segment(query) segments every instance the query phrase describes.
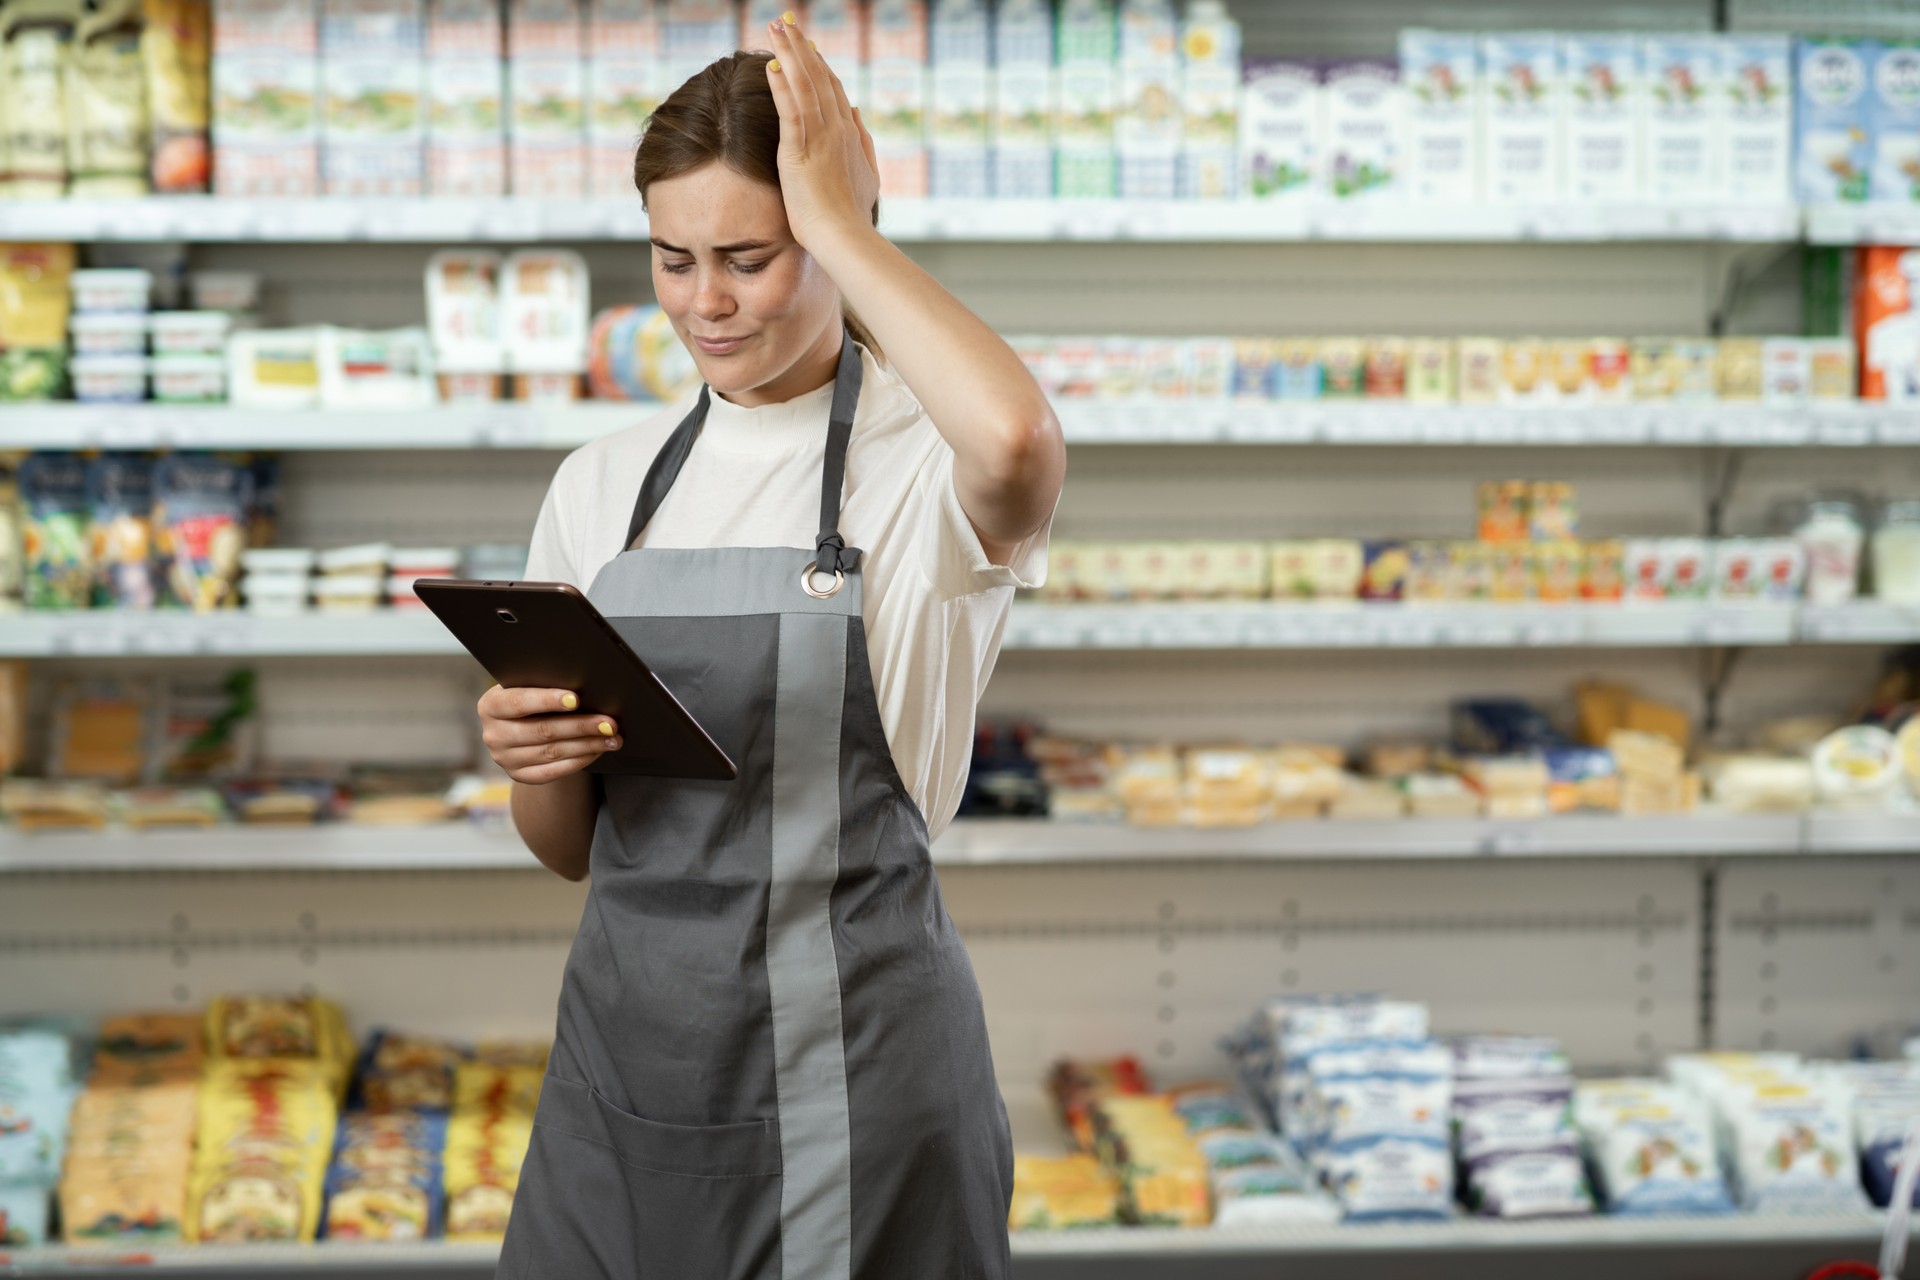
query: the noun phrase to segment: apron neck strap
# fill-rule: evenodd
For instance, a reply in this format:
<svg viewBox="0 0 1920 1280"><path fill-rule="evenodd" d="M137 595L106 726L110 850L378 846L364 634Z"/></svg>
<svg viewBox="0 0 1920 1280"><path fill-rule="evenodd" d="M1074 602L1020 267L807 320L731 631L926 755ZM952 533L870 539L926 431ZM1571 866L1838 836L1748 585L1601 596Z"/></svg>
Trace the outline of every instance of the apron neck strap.
<svg viewBox="0 0 1920 1280"><path fill-rule="evenodd" d="M853 572L858 567L861 552L847 547L838 530L846 458L863 378L860 352L850 335L844 335L836 371L823 466L820 526L816 544L816 568L822 574ZM710 405L710 388L703 384L695 405L656 454L637 497L623 547L630 550L661 506L703 429Z"/></svg>

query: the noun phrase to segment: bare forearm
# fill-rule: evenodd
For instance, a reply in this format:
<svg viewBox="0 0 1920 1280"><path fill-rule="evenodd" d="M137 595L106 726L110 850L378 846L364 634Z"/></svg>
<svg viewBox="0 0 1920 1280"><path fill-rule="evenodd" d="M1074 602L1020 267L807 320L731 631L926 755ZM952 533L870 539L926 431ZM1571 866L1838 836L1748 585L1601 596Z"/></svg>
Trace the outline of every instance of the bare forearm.
<svg viewBox="0 0 1920 1280"><path fill-rule="evenodd" d="M593 775L581 772L542 784L513 783L510 807L517 831L539 861L567 880L580 881L588 874L590 849L599 806L598 783Z"/></svg>
<svg viewBox="0 0 1920 1280"><path fill-rule="evenodd" d="M1065 471L1065 450L1058 423L1040 388L1007 344L927 273L871 228L853 228L817 239L809 247L885 351L955 455L957 491L982 540L1007 547L1025 538L1051 515Z"/></svg>

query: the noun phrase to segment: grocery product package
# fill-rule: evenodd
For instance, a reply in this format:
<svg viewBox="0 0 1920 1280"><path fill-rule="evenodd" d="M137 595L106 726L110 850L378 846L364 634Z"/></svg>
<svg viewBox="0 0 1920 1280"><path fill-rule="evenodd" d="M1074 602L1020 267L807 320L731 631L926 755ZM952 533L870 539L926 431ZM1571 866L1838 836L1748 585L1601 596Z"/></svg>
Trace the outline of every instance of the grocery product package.
<svg viewBox="0 0 1920 1280"><path fill-rule="evenodd" d="M254 476L248 467L208 454L183 453L164 456L155 465L153 480L153 530L156 551L163 563L172 600L184 607L201 612L235 606L241 554L247 543L247 520Z"/></svg>
<svg viewBox="0 0 1920 1280"><path fill-rule="evenodd" d="M990 120L992 104L991 17L986 0L934 0L930 6L927 135L930 195L940 198L979 199L990 194Z"/></svg>
<svg viewBox="0 0 1920 1280"><path fill-rule="evenodd" d="M1053 1158L1017 1153L1014 1158L1014 1183L1008 1223L1010 1230L1047 1230L1120 1225L1120 1179L1097 1158L1083 1152Z"/></svg>
<svg viewBox="0 0 1920 1280"><path fill-rule="evenodd" d="M1485 134L1486 198L1497 204L1547 203L1560 197L1564 173L1562 123L1566 114L1566 89L1559 37L1552 32L1508 32L1481 36L1480 57L1486 88Z"/></svg>
<svg viewBox="0 0 1920 1280"><path fill-rule="evenodd" d="M314 1240L320 1224L323 1184L333 1143L337 1104L333 1085L322 1063L282 1058L227 1058L210 1063L201 1082L195 1158L189 1187L185 1239L205 1243Z"/></svg>
<svg viewBox="0 0 1920 1280"><path fill-rule="evenodd" d="M70 1110L74 1096L72 1044L67 1034L52 1027L26 1026L0 1027L0 1184L27 1183L42 1187L50 1186L58 1176L66 1148Z"/></svg>
<svg viewBox="0 0 1920 1280"><path fill-rule="evenodd" d="M1321 74L1321 92L1325 124L1325 148L1319 194L1335 199L1378 198L1400 194L1404 163L1402 139L1404 104L1398 64L1385 59L1330 63Z"/></svg>
<svg viewBox="0 0 1920 1280"><path fill-rule="evenodd" d="M428 107L425 61L425 0L320 0L320 44L323 91L321 157L322 191L330 195L418 196L426 191L423 169Z"/></svg>
<svg viewBox="0 0 1920 1280"><path fill-rule="evenodd" d="M1920 402L1920 286L1920 250L1891 246L1866 246L1858 250L1855 291L1855 331L1859 345L1860 397L1865 400L1907 404Z"/></svg>
<svg viewBox="0 0 1920 1280"><path fill-rule="evenodd" d="M1584 1081L1575 1090L1575 1114L1606 1211L1614 1215L1725 1214L1735 1210L1720 1171L1709 1111L1695 1099L1660 1081L1627 1079Z"/></svg>
<svg viewBox="0 0 1920 1280"><path fill-rule="evenodd" d="M1051 4L1041 0L1003 0L992 12L992 105L990 117L991 193L998 198L1049 198L1054 194L1053 139L1056 121L1053 14Z"/></svg>
<svg viewBox="0 0 1920 1280"><path fill-rule="evenodd" d="M56 198L65 194L69 176L67 129L66 88L73 36L85 10L78 0L23 0L0 9L0 84L6 85L6 110L0 117L0 152L9 158L0 180L0 198Z"/></svg>
<svg viewBox="0 0 1920 1280"><path fill-rule="evenodd" d="M141 54L144 63L150 133L151 187L158 194L205 193L211 180L209 80L211 73L211 6L203 0L144 0Z"/></svg>
<svg viewBox="0 0 1920 1280"><path fill-rule="evenodd" d="M1483 89L1479 43L1471 34L1404 28L1399 35L1399 67L1405 92L1406 188L1411 200L1468 202L1479 198L1483 184L1480 119Z"/></svg>
<svg viewBox="0 0 1920 1280"><path fill-rule="evenodd" d="M674 86L667 84L661 50L660 27L655 0L590 0L588 8L587 129L588 194L604 198L632 198L635 145L650 115Z"/></svg>
<svg viewBox="0 0 1920 1280"><path fill-rule="evenodd" d="M881 198L922 198L929 194L927 136L928 66L928 18L925 0L876 0L868 7L868 62L862 120L867 124L878 160Z"/></svg>
<svg viewBox="0 0 1920 1280"><path fill-rule="evenodd" d="M1117 47L1117 18L1114 0L1061 0L1057 7L1058 107L1055 138L1055 195L1067 198L1111 198L1116 192L1115 129L1120 90L1115 62Z"/></svg>
<svg viewBox="0 0 1920 1280"><path fill-rule="evenodd" d="M1873 152L1869 132L1867 47L1845 40L1805 37L1795 43L1794 82L1796 86L1795 123L1796 182L1798 199L1807 203L1859 202L1868 199Z"/></svg>
<svg viewBox="0 0 1920 1280"><path fill-rule="evenodd" d="M435 1111L400 1109L351 1111L341 1117L325 1188L323 1232L330 1239L402 1241L429 1239L441 1233L444 1198L441 1158L446 1142L447 1115Z"/></svg>
<svg viewBox="0 0 1920 1280"><path fill-rule="evenodd" d="M88 532L87 463L79 453L39 452L26 456L17 472L20 501L24 517L23 537L26 605L32 609L80 609L91 603L93 570Z"/></svg>
<svg viewBox="0 0 1920 1280"><path fill-rule="evenodd" d="M1649 95L1638 38L1628 33L1571 33L1561 36L1561 63L1566 82L1565 187L1568 198L1575 201L1629 202L1640 197L1643 174L1642 140Z"/></svg>
<svg viewBox="0 0 1920 1280"><path fill-rule="evenodd" d="M586 194L586 73L583 14L579 0L512 0L508 7L508 155L511 194L546 199L577 199Z"/></svg>
<svg viewBox="0 0 1920 1280"><path fill-rule="evenodd" d="M153 459L145 454L103 453L88 462L86 482L89 511L89 558L93 576L92 605L125 609L153 609L160 600L162 584L160 566L155 556L151 516L153 499Z"/></svg>
<svg viewBox="0 0 1920 1280"><path fill-rule="evenodd" d="M320 84L317 0L212 0L214 37L212 69L214 169L215 192L225 196L312 196L319 190Z"/></svg>
<svg viewBox="0 0 1920 1280"><path fill-rule="evenodd" d="M425 179L429 194L451 196L501 196L507 191L505 99L502 14L500 6L490 0L427 0L425 88L427 123Z"/></svg>
<svg viewBox="0 0 1920 1280"><path fill-rule="evenodd" d="M148 152L149 138L148 95L142 49L144 17L141 0L110 0L93 7L76 26L66 75L70 193L74 196L141 196L150 189Z"/></svg>

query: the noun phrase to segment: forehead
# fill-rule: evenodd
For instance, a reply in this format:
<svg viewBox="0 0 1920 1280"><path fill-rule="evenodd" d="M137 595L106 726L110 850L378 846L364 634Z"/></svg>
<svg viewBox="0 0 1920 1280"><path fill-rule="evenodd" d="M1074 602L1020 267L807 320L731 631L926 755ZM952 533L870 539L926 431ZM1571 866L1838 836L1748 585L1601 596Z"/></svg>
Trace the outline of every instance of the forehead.
<svg viewBox="0 0 1920 1280"><path fill-rule="evenodd" d="M781 192L772 185L751 179L720 163L713 162L681 175L653 182L646 195L651 234L674 245L689 249L752 240L780 241L790 238Z"/></svg>

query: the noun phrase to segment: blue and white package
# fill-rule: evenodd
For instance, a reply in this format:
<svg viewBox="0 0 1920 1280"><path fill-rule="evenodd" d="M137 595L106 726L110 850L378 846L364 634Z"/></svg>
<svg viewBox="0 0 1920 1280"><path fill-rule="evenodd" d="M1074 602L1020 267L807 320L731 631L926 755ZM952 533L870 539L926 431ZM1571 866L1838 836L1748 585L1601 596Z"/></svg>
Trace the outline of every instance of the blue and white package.
<svg viewBox="0 0 1920 1280"><path fill-rule="evenodd" d="M1452 1094L1453 1124L1458 1154L1464 1163L1497 1153L1577 1148L1579 1138L1573 1124L1571 1105L1573 1082L1569 1077L1480 1081L1454 1081Z"/></svg>
<svg viewBox="0 0 1920 1280"><path fill-rule="evenodd" d="M1321 1166L1326 1183L1339 1202L1347 1221L1371 1221L1397 1219L1445 1219L1452 1216L1453 1165L1444 1140L1385 1137L1353 1143L1327 1154Z"/></svg>
<svg viewBox="0 0 1920 1280"><path fill-rule="evenodd" d="M70 1040L62 1033L48 1029L24 1028L0 1031L0 1183L52 1184L60 1176L74 1094Z"/></svg>
<svg viewBox="0 0 1920 1280"><path fill-rule="evenodd" d="M1903 1096L1893 1095L1860 1099L1854 1106L1854 1122L1862 1182L1870 1199L1876 1207L1885 1208L1891 1204L1902 1151L1915 1124L1920 1123L1920 1092ZM1920 1207L1920 1185L1916 1185L1913 1200L1914 1207Z"/></svg>
<svg viewBox="0 0 1920 1280"><path fill-rule="evenodd" d="M1406 190L1413 200L1464 202L1479 199L1482 183L1480 116L1482 85L1479 42L1473 34L1407 28L1399 34L1399 59L1405 102Z"/></svg>
<svg viewBox="0 0 1920 1280"><path fill-rule="evenodd" d="M1465 1196L1470 1207L1481 1216L1505 1219L1582 1216L1592 1213L1593 1204L1580 1157L1576 1149L1565 1146L1540 1150L1503 1151L1485 1155L1467 1164Z"/></svg>
<svg viewBox="0 0 1920 1280"><path fill-rule="evenodd" d="M1787 35L1721 35L1717 42L1721 67L1717 81L1727 97L1722 127L1723 198L1737 203L1776 204L1793 200L1793 149L1792 44Z"/></svg>
<svg viewBox="0 0 1920 1280"><path fill-rule="evenodd" d="M1567 86L1565 143L1566 191L1572 201L1629 202L1640 197L1643 177L1643 137L1647 92L1639 40L1629 33L1569 33L1561 37L1561 59Z"/></svg>
<svg viewBox="0 0 1920 1280"><path fill-rule="evenodd" d="M1875 48L1868 42L1802 38L1795 48L1795 164L1798 198L1804 203L1862 202L1868 198L1871 161L1874 152L1869 127L1868 65Z"/></svg>
<svg viewBox="0 0 1920 1280"><path fill-rule="evenodd" d="M1208 1164L1215 1202L1215 1224L1224 1226L1286 1222L1329 1222L1339 1219L1338 1208L1319 1189L1310 1171L1288 1145L1266 1134L1224 1133L1201 1140L1200 1146Z"/></svg>
<svg viewBox="0 0 1920 1280"><path fill-rule="evenodd" d="M1733 1174L1736 1195L1742 1208L1757 1213L1846 1211L1865 1207L1849 1115L1843 1101L1830 1093L1807 1086L1776 1084L1731 1093L1720 1102L1725 1161Z"/></svg>
<svg viewBox="0 0 1920 1280"><path fill-rule="evenodd" d="M1868 198L1875 202L1920 204L1920 42L1890 42L1873 51L1868 70L1868 127L1872 150Z"/></svg>
<svg viewBox="0 0 1920 1280"><path fill-rule="evenodd" d="M1582 1082L1575 1093L1575 1116L1606 1212L1618 1215L1727 1214L1735 1209L1719 1166L1710 1116L1704 1104L1663 1082L1643 1080Z"/></svg>
<svg viewBox="0 0 1920 1280"><path fill-rule="evenodd" d="M1453 1053L1453 1074L1457 1080L1535 1078L1567 1075L1570 1071L1568 1059L1558 1041L1548 1036L1474 1035L1456 1038L1449 1042Z"/></svg>
<svg viewBox="0 0 1920 1280"><path fill-rule="evenodd" d="M10 1184L0 1183L0 1248L37 1246L47 1242L51 1202L51 1188L47 1185L24 1183Z"/></svg>

